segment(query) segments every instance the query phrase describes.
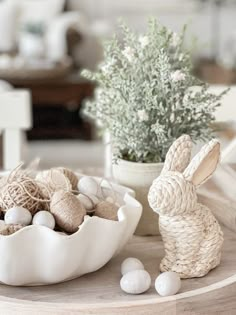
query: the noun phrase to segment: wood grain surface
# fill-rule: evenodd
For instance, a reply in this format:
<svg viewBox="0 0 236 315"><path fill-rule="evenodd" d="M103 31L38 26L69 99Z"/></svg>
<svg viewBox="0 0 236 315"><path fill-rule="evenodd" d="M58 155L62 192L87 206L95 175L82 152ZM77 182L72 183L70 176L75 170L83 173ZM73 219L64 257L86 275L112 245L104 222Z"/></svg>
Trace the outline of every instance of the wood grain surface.
<svg viewBox="0 0 236 315"><path fill-rule="evenodd" d="M0 285L0 314L6 315L13 314L102 314L133 314L137 315L162 314L178 315L187 314L223 314L230 315L236 314L236 301L235 297L236 287L236 233L227 228L223 227L225 238L221 265L202 278L182 280L182 289L177 295L168 297L160 297L156 292L154 286L155 279L159 273L159 264L164 252L160 236L152 237L142 237L134 236L121 253L100 270L96 272L71 281L55 285L38 287L13 287ZM121 277L120 268L121 262L128 257L137 257L143 262L147 271L151 274L152 284L148 292L141 295L128 295L121 291L119 283ZM202 190L202 197L205 203L209 204L220 212L217 201L211 199L213 193L227 204L229 197L222 192L217 195L214 187L215 179ZM231 179L231 190L236 189L233 179ZM232 211L236 210L236 206L231 201ZM227 217L227 209L221 210Z"/></svg>

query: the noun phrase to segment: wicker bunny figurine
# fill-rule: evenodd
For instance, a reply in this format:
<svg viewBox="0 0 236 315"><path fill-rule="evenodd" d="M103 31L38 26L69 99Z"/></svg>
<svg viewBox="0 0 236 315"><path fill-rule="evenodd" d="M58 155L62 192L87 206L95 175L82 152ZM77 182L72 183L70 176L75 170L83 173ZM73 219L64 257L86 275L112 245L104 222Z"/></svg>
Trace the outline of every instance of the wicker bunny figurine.
<svg viewBox="0 0 236 315"><path fill-rule="evenodd" d="M183 278L201 277L205 275L212 269L219 265L221 257L221 250L223 242L223 234L217 221L211 211L205 206L197 202L197 195L196 191L197 187L203 183L212 175L216 168L219 160L220 152L220 145L217 140L213 140L206 144L196 156L190 161L192 144L189 135L183 135L174 142L170 148L166 156L166 160L161 174L158 178L154 180L149 192L148 197L149 202L152 209L159 214L159 225L165 248L165 256L162 260L160 266L161 271L175 271Z"/></svg>

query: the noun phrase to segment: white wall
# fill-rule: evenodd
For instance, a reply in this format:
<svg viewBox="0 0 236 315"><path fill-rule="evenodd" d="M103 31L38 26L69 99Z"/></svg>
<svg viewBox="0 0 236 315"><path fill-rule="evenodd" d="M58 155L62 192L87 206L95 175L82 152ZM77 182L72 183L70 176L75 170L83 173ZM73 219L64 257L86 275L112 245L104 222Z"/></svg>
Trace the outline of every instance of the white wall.
<svg viewBox="0 0 236 315"><path fill-rule="evenodd" d="M70 8L81 10L86 13L92 24L95 20L107 24L107 34L113 33L115 28L118 17L122 17L127 20L129 25L138 31L142 32L145 28L147 17L151 15L157 16L160 22L166 25L175 31L180 30L185 23L189 23L189 37L196 36L198 39L201 50L201 54L207 56L212 54L211 48L212 26L212 8L208 5L200 6L198 0L69 0ZM234 30L236 31L236 4L231 4L221 10L220 23L221 23L220 40L220 49L222 50Z"/></svg>

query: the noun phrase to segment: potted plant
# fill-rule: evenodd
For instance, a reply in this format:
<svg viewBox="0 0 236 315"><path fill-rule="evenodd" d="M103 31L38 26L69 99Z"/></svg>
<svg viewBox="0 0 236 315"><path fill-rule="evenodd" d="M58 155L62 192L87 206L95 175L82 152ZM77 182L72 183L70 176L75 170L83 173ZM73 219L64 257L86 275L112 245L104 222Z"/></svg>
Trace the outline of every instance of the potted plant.
<svg viewBox="0 0 236 315"><path fill-rule="evenodd" d="M153 180L160 174L166 152L174 140L183 134L189 134L195 142L208 139L212 133L211 124L214 120L214 113L222 95L214 95L208 92L208 85L201 82L192 75L192 65L189 51L185 50L183 46L185 30L179 35L160 25L153 17L149 22L149 26L145 35L139 36L121 22L121 26L123 42L119 41L116 35L105 44L104 61L95 73L85 70L82 73L85 77L98 83L95 99L86 101L84 109L85 114L98 121L101 126L110 133L114 157L113 174L117 181L134 189L137 197L143 205L143 214L136 233L141 235L158 234L158 228L157 219L149 207L147 200L147 193Z"/></svg>
<svg viewBox="0 0 236 315"><path fill-rule="evenodd" d="M19 53L22 57L27 58L38 59L43 57L45 53L44 31L44 27L41 23L37 23L29 22L24 25L23 25L19 38Z"/></svg>

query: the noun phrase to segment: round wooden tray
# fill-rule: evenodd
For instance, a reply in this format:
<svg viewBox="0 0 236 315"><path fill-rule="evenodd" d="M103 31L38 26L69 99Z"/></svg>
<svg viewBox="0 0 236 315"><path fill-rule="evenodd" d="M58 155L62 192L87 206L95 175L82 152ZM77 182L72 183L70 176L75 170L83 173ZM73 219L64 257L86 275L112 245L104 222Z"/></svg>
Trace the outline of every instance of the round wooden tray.
<svg viewBox="0 0 236 315"><path fill-rule="evenodd" d="M45 67L46 68L40 67L33 67L15 68L0 69L0 78L6 80L10 81L23 80L40 80L45 79L49 80L51 79L60 78L66 76L69 72L71 70L72 62L70 58L66 58L66 59L60 62L56 63L53 67L49 68Z"/></svg>
<svg viewBox="0 0 236 315"><path fill-rule="evenodd" d="M0 314L90 314L163 314L222 314L236 314L232 311L236 309L235 289L236 291L236 234L224 228L225 240L221 265L202 278L191 279L182 281L182 288L179 294L169 297L161 297L155 292L154 285L155 279L159 273L159 264L163 254L163 246L160 237L139 237L135 236L120 254L99 271L65 283L50 286L38 287L11 287L0 284ZM151 274L152 280L152 285L149 291L144 294L135 296L126 294L120 290L119 282L121 277L120 272L120 266L123 259L131 256L136 257L142 260L147 270Z"/></svg>

